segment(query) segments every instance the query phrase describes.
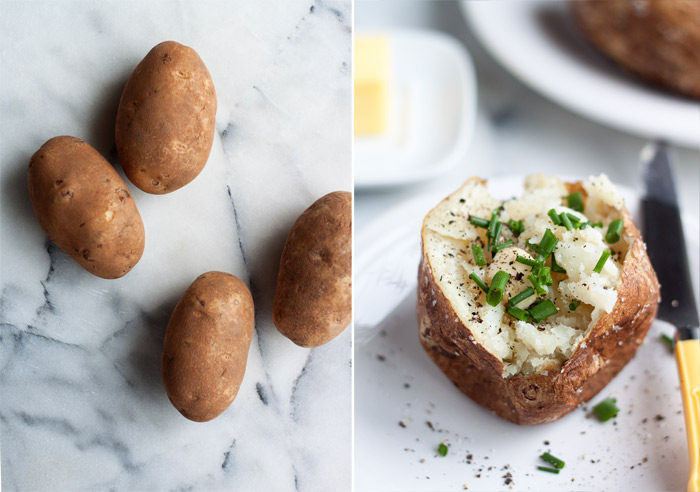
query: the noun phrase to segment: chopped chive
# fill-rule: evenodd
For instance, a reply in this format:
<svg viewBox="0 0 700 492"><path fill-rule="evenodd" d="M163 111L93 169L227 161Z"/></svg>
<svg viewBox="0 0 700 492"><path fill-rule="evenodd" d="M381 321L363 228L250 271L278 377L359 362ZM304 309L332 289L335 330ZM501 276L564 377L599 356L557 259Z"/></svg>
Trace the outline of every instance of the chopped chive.
<svg viewBox="0 0 700 492"><path fill-rule="evenodd" d="M594 268L593 271L597 273L601 273L602 270L611 253L610 250L604 250L600 258Z"/></svg>
<svg viewBox="0 0 700 492"><path fill-rule="evenodd" d="M544 452L540 457L541 459L550 464L554 466L555 468L560 469L564 468L565 464L565 462L547 452Z"/></svg>
<svg viewBox="0 0 700 492"><path fill-rule="evenodd" d="M446 456L448 452L448 448L444 443L440 443L438 446L437 451L440 456L444 457Z"/></svg>
<svg viewBox="0 0 700 492"><path fill-rule="evenodd" d="M584 209L583 204L583 198L581 192L576 192L571 194L566 197L567 199L568 207L578 212L582 213Z"/></svg>
<svg viewBox="0 0 700 492"><path fill-rule="evenodd" d="M567 273L566 270L557 264L554 253L551 256L551 269L553 272L560 273Z"/></svg>
<svg viewBox="0 0 700 492"><path fill-rule="evenodd" d="M674 352L675 342L673 338L672 338L665 333L660 335L661 340L665 342L667 344L669 348L672 353Z"/></svg>
<svg viewBox="0 0 700 492"><path fill-rule="evenodd" d="M531 287L527 287L527 288L515 296L508 300L508 304L511 306L517 306L517 304L521 302L535 294L535 290Z"/></svg>
<svg viewBox="0 0 700 492"><path fill-rule="evenodd" d="M511 231L516 237L520 235L524 230L524 225L522 220L516 220L510 219L507 224L507 225Z"/></svg>
<svg viewBox="0 0 700 492"><path fill-rule="evenodd" d="M533 306L529 311L533 319L537 322L542 321L548 317L557 313L558 311L556 307L551 300L546 299Z"/></svg>
<svg viewBox="0 0 700 492"><path fill-rule="evenodd" d="M580 301L578 300L574 300L569 304L569 308L571 311L575 311L576 310L580 303Z"/></svg>
<svg viewBox="0 0 700 492"><path fill-rule="evenodd" d="M560 225L562 224L560 216L557 213L554 208L553 208L549 210L547 214L555 225Z"/></svg>
<svg viewBox="0 0 700 492"><path fill-rule="evenodd" d="M560 470L559 469L541 466L538 466L537 469L543 471L544 471L555 474L559 474Z"/></svg>
<svg viewBox="0 0 700 492"><path fill-rule="evenodd" d="M530 313L526 310L513 306L511 306L506 309L506 311L508 314L521 321L529 321L530 317Z"/></svg>
<svg viewBox="0 0 700 492"><path fill-rule="evenodd" d="M480 288L486 292L488 292L489 288L487 284L475 273L470 273L469 278L475 282Z"/></svg>
<svg viewBox="0 0 700 492"><path fill-rule="evenodd" d="M513 240L508 240L493 246L493 252L497 252L505 248L509 247L513 245Z"/></svg>
<svg viewBox="0 0 700 492"><path fill-rule="evenodd" d="M574 228L579 228L583 225L581 219L577 216L573 214L566 212L566 216L568 217L572 224Z"/></svg>
<svg viewBox="0 0 700 492"><path fill-rule="evenodd" d="M503 224L499 221L497 221L494 226L492 235L490 238L491 249L494 253L496 250L495 248L496 246L501 233Z"/></svg>
<svg viewBox="0 0 700 492"><path fill-rule="evenodd" d="M539 265L539 262L536 260L527 258L520 255L516 255L516 261L523 264L533 267Z"/></svg>
<svg viewBox="0 0 700 492"><path fill-rule="evenodd" d="M496 224L500 222L498 219L498 215L495 211L491 213L493 214L492 215L488 225L488 233L492 238L494 235Z"/></svg>
<svg viewBox="0 0 700 492"><path fill-rule="evenodd" d="M536 274L541 282L545 285L549 286L553 285L553 280L551 276L551 268L549 267L539 266Z"/></svg>
<svg viewBox="0 0 700 492"><path fill-rule="evenodd" d="M476 244L472 244L471 247L474 259L476 265L480 266L484 266L486 265L486 261L484 257L482 247Z"/></svg>
<svg viewBox="0 0 700 492"><path fill-rule="evenodd" d="M593 411L597 418L602 422L604 422L616 416L619 411L619 409L616 404L617 400L614 398L607 398L601 402L594 407Z"/></svg>
<svg viewBox="0 0 700 492"><path fill-rule="evenodd" d="M487 303L492 306L496 306L501 302L503 295L503 291L507 282L510 278L510 276L507 272L500 270L494 276L487 294Z"/></svg>
<svg viewBox="0 0 700 492"><path fill-rule="evenodd" d="M546 229L542 239L538 247L538 251L544 258L548 257L554 250L558 241L556 237L550 229Z"/></svg>
<svg viewBox="0 0 700 492"><path fill-rule="evenodd" d="M542 285L537 276L533 274L528 275L528 277L534 288L534 289L538 295L546 295L548 291L546 287Z"/></svg>
<svg viewBox="0 0 700 492"><path fill-rule="evenodd" d="M477 227L486 228L488 228L490 222L486 219L481 218L473 216L469 218L469 222L473 225Z"/></svg>
<svg viewBox="0 0 700 492"><path fill-rule="evenodd" d="M561 213L560 215L561 223L566 227L567 231L572 231L573 227L572 223L569 217L566 213Z"/></svg>
<svg viewBox="0 0 700 492"><path fill-rule="evenodd" d="M589 222L589 225L592 227L601 228L603 227L603 223L601 222L597 222L593 223Z"/></svg>
<svg viewBox="0 0 700 492"><path fill-rule="evenodd" d="M608 243L615 243L619 241L621 236L622 231L624 226L622 219L616 219L609 224L607 232L605 238Z"/></svg>

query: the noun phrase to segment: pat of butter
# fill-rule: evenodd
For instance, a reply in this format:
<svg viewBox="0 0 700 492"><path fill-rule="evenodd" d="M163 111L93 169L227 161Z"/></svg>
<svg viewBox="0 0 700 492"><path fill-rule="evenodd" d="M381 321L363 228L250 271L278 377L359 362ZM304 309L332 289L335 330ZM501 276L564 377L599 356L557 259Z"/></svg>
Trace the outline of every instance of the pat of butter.
<svg viewBox="0 0 700 492"><path fill-rule="evenodd" d="M355 37L354 48L354 128L356 136L383 134L387 131L389 116L389 90L391 70L389 38L382 36L360 36Z"/></svg>

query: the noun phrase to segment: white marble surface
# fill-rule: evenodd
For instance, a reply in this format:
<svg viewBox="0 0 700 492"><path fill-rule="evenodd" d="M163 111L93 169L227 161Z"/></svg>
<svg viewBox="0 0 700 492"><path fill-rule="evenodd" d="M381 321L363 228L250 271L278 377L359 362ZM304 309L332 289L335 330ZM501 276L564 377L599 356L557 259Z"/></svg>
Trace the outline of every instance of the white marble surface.
<svg viewBox="0 0 700 492"><path fill-rule="evenodd" d="M276 270L283 243L295 218L318 197L336 189L351 189L351 79L351 10L350 1L206 2L1 2L0 6L0 102L1 271L0 326L0 427L3 490L348 490L351 465L351 330L325 346L312 350L299 348L276 331L270 313ZM113 141L113 123L121 88L133 68L154 44L170 38L196 48L211 72L218 93L217 133L209 162L200 176L186 187L166 196L146 195L130 185L146 226L147 246L140 263L124 279L104 280L91 276L45 239L34 217L26 189L26 169L30 155L47 139L64 133L86 139L118 167ZM235 403L216 420L204 424L187 421L169 404L160 379L161 343L168 317L177 299L200 273L216 269L233 273L249 284L256 302L256 329L250 350L246 375Z"/></svg>
<svg viewBox="0 0 700 492"><path fill-rule="evenodd" d="M493 434L470 428L470 418L481 410L463 397L427 358L412 335L400 330L415 323L413 303L410 299L415 273L402 277L409 297L379 325L387 334L363 347L361 339L356 342L355 407L356 450L374 454L356 458L356 484L361 491L378 486L388 490L457 490L466 482L471 490L508 490L502 466L526 462L526 466L509 469L516 478L514 490L620 489L626 473L635 474L635 490L682 489L687 465L680 401L673 362L658 341L659 331L671 332L667 324L655 323L639 357L606 388L608 392L629 387L643 395L624 409L629 413L636 404L633 415L619 424L630 431L629 454L663 440L656 448L664 459L652 460L641 469L626 456L610 456L604 444L601 448L581 439L572 439L561 429L592 430L584 437L604 441L597 424L585 418L583 410L552 425L516 429L491 421ZM418 185L374 192L358 192L355 197L356 266L364 261L361 248L363 232L375 230L369 224L392 208L389 220L377 222L394 238L416 217L405 212L422 195L446 196L470 175L493 177L541 172L569 176L583 176L605 172L617 183L639 190L639 154L647 141L575 116L526 87L490 58L471 35L456 2L357 1L355 7L355 30L414 27L445 31L461 41L474 59L479 85L477 125L473 139L461 165L438 179ZM697 219L700 203L700 151L673 148L679 202L684 213ZM552 450L571 455L565 474L555 478L533 470L545 439L552 440ZM447 459L436 458L435 445L445 439L454 444ZM372 243L373 259L385 260L380 253L385 236ZM667 418L659 422L646 413L662 407ZM396 244L397 259L409 249L403 237ZM665 364L662 378L648 369L649 364ZM403 284L387 274L383 280L399 291ZM355 307L358 326L366 314L359 304ZM688 244L698 245L697 225ZM604 462L588 466L588 461L596 455ZM427 418L436 425L435 431L423 424ZM474 465L463 457L474 451ZM356 288L361 288L363 279L360 273L356 279ZM373 296L380 305L385 292ZM395 264L387 264L387 270L400 270ZM476 449L486 447L486 453L477 456ZM408 428L399 428L397 421L402 420ZM382 435L388 445L378 445ZM366 316L377 321L373 312ZM386 223L397 224L387 230Z"/></svg>

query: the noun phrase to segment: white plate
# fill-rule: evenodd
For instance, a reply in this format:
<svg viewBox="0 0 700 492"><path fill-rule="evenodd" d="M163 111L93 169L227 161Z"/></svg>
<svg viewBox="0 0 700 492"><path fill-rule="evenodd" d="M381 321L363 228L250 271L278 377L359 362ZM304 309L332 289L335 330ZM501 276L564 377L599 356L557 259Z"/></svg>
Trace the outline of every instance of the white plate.
<svg viewBox="0 0 700 492"><path fill-rule="evenodd" d="M432 362L419 343L415 309L417 267L420 254L419 230L423 216L453 189L418 197L393 209L365 228L356 239L356 256L355 441L356 490L459 490L466 482L471 490L508 489L503 476L511 472L515 490L684 490L688 466L682 409L674 358L659 338L660 332L673 333L669 324L655 321L636 357L592 401L593 405L607 396L617 397L621 412L615 420L600 424L580 408L556 422L538 426L518 426L498 418L462 394ZM501 198L520 194L522 177L491 179L488 187ZM684 220L692 268L698 273L698 219ZM559 476L538 471L540 453L548 450L567 462ZM634 215L639 197L630 189L622 189L629 207ZM434 450L441 442L449 443L449 454L441 459Z"/></svg>
<svg viewBox="0 0 700 492"><path fill-rule="evenodd" d="M354 146L355 188L385 187L421 181L442 174L455 166L465 155L472 132L476 115L476 82L473 66L468 54L460 43L445 34L422 30L392 30L381 33L390 37L393 69L390 128L386 135L378 137L356 137ZM373 33L362 32L358 35Z"/></svg>
<svg viewBox="0 0 700 492"><path fill-rule="evenodd" d="M649 138L662 138L681 145L693 147L700 147L700 103L662 91L639 80L610 61L588 44L574 24L565 2L534 0L526 1L462 2L462 8L475 34L492 55L513 74L539 92L565 107L586 117L612 127Z"/></svg>

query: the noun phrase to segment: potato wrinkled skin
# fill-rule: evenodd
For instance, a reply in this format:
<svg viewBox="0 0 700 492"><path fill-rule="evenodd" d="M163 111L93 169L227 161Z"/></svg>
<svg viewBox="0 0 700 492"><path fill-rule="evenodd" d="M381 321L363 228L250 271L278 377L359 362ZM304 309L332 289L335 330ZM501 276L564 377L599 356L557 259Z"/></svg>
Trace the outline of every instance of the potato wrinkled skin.
<svg viewBox="0 0 700 492"><path fill-rule="evenodd" d="M323 196L313 204L297 219L288 236L281 258L273 307L273 319L278 330L299 346L315 347L326 343L341 333L350 322L352 289L351 271L352 227L352 198L349 192L338 191Z"/></svg>
<svg viewBox="0 0 700 492"><path fill-rule="evenodd" d="M254 308L252 296L245 283L231 274L213 271L201 275L193 282L176 305L167 327L162 351L162 377L167 394L171 402L182 415L191 420L201 422L212 420L226 410L236 397L245 372L248 353L254 327Z"/></svg>
<svg viewBox="0 0 700 492"><path fill-rule="evenodd" d="M28 173L28 186L30 198L41 227L50 239L89 272L99 277L110 279L121 277L131 270L141 258L145 243L144 226L134 201L124 181L111 165L91 146L79 138L67 136L60 136L47 140L31 158Z"/></svg>
<svg viewBox="0 0 700 492"><path fill-rule="evenodd" d="M177 190L192 181L202 170L208 160L214 137L217 102L213 81L204 63L193 49L172 41L166 41L155 46L137 66L125 86L118 107L115 129L115 141L119 158L127 176L137 187L148 193L163 194Z"/></svg>

